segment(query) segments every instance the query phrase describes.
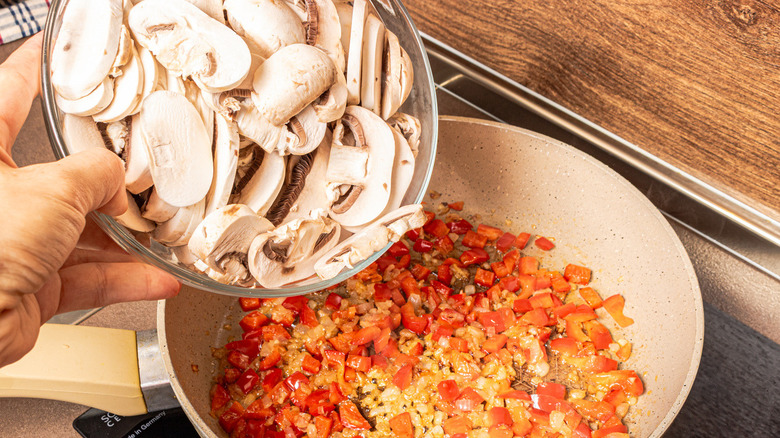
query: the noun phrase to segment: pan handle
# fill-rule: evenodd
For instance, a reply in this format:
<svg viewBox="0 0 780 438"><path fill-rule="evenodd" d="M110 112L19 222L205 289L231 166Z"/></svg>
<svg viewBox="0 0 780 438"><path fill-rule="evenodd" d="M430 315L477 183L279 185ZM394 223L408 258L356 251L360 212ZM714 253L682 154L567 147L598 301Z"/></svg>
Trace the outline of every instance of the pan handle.
<svg viewBox="0 0 780 438"><path fill-rule="evenodd" d="M52 399L82 404L124 416L138 415L148 413L140 383L136 331L72 325L44 324L33 350L20 360L0 369L0 397L26 397Z"/></svg>

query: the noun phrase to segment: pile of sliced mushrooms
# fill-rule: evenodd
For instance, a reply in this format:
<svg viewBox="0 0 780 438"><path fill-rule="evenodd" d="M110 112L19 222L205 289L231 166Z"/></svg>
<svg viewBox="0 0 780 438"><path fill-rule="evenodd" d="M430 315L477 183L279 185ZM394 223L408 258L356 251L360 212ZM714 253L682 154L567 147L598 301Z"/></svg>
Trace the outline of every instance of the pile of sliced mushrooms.
<svg viewBox="0 0 780 438"><path fill-rule="evenodd" d="M64 112L62 132L71 154L90 147L109 147L125 161L129 209L117 222L172 249L178 261L223 283L249 287L275 288L332 278L345 268L350 268L426 220L419 205L400 206L413 175L420 138L420 121L397 111L411 92L413 77L411 60L392 31L387 30L367 0L99 0L69 0L51 56L51 75L57 106Z"/></svg>

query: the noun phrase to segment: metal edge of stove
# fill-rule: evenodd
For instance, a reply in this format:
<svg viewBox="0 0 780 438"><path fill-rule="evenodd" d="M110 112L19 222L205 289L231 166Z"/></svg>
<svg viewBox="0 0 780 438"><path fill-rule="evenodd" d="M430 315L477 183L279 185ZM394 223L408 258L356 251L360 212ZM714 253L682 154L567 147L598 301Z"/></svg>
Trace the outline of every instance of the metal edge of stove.
<svg viewBox="0 0 780 438"><path fill-rule="evenodd" d="M597 155L608 156L609 164L644 192L666 217L676 222L773 278L780 281L780 222L652 155L612 133L467 56L424 33L423 40L427 51L433 62L445 65L453 71L436 77L437 89L453 96L491 119L511 124L515 124L484 104L491 99L483 96L491 93L538 116L546 121L600 149L600 151L585 151ZM470 96L461 91L476 88ZM468 85L458 86L462 81L467 81ZM474 103L481 98L482 102Z"/></svg>

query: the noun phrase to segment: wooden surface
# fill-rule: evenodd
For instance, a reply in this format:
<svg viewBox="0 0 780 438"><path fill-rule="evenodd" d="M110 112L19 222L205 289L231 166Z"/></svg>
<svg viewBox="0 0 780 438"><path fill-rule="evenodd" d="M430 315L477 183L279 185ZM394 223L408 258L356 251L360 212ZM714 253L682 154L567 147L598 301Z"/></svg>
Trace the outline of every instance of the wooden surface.
<svg viewBox="0 0 780 438"><path fill-rule="evenodd" d="M780 2L667 0L569 0L564 2L488 0L404 0L420 30L474 58L655 155L780 220L780 67Z"/></svg>

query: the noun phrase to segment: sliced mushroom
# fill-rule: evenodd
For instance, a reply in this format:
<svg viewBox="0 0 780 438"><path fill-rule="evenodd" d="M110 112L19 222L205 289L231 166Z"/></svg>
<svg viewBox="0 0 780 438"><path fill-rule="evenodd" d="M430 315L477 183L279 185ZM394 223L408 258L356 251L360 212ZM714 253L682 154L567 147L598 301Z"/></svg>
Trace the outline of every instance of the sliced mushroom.
<svg viewBox="0 0 780 438"><path fill-rule="evenodd" d="M239 135L236 125L230 120L217 113L215 122L214 141L214 176L210 190L206 197L207 201L205 213L207 217L218 209L227 205L234 184L238 162L239 148Z"/></svg>
<svg viewBox="0 0 780 438"><path fill-rule="evenodd" d="M66 113L63 117L63 122L62 127L64 140L70 154L75 154L84 150L97 147L104 148L105 144L101 133L96 124L91 118L72 115Z"/></svg>
<svg viewBox="0 0 780 438"><path fill-rule="evenodd" d="M215 112L204 99L200 89L193 81L184 81L185 91L185 95L188 99L198 111L205 126L208 137L209 144L213 144L213 140L215 125Z"/></svg>
<svg viewBox="0 0 780 438"><path fill-rule="evenodd" d="M335 83L337 71L329 57L320 49L304 44L293 44L279 50L262 63L254 75L252 99L261 115L275 126L281 126L315 100Z"/></svg>
<svg viewBox="0 0 780 438"><path fill-rule="evenodd" d="M160 223L166 222L175 216L180 208L170 205L161 199L155 187L151 192L142 210L142 216L147 219Z"/></svg>
<svg viewBox="0 0 780 438"><path fill-rule="evenodd" d="M350 47L350 39L352 23L353 7L349 2L338 1L334 3L338 15L341 28L341 40L342 48L345 52L345 58L348 58L348 51ZM345 74L346 70L346 66L343 71Z"/></svg>
<svg viewBox="0 0 780 438"><path fill-rule="evenodd" d="M420 138L422 131L420 121L415 117L408 114L397 112L387 120L388 124L401 132L407 141L415 157L417 157L420 143Z"/></svg>
<svg viewBox="0 0 780 438"><path fill-rule="evenodd" d="M261 115L251 100L244 100L239 103L239 110L235 114L235 118L240 134L250 139L268 153L275 152L285 127L274 125Z"/></svg>
<svg viewBox="0 0 780 438"><path fill-rule="evenodd" d="M186 207L180 208L172 218L165 222L158 224L157 228L152 232L152 238L164 245L172 247L186 245L193 234L196 228L204 217L205 199Z"/></svg>
<svg viewBox="0 0 780 438"><path fill-rule="evenodd" d="M165 73L166 81L166 87L163 89L183 95L186 95L186 87L184 81L180 75L169 70L165 70L166 74Z"/></svg>
<svg viewBox="0 0 780 438"><path fill-rule="evenodd" d="M329 207L325 183L332 136L329 131L319 147L306 156L302 156L292 169L288 171L289 178L275 202L265 215L275 225L292 221L297 219L310 217L315 210L327 211Z"/></svg>
<svg viewBox="0 0 780 438"><path fill-rule="evenodd" d="M189 250L217 273L229 275L233 282L244 285L251 284L253 280L248 265L248 251L253 240L259 235L273 229L272 223L258 215L247 206L238 204L232 204L218 209L211 213L197 226L188 244Z"/></svg>
<svg viewBox="0 0 780 438"><path fill-rule="evenodd" d="M127 198L128 208L126 212L119 216L115 216L115 220L122 225L132 230L140 232L152 232L155 228L155 224L141 216L140 210L133 197L128 191L127 194Z"/></svg>
<svg viewBox="0 0 780 438"><path fill-rule="evenodd" d="M401 47L401 57L402 65L401 74L402 96L401 100L402 104L407 99L411 92L414 80L414 75L413 64L411 59L406 51Z"/></svg>
<svg viewBox="0 0 780 438"><path fill-rule="evenodd" d="M259 284L267 288L277 288L289 283L296 282L314 275L314 263L325 253L338 243L340 235L340 229L339 224L325 217L312 217L314 218L299 219L281 226L270 232L261 234L254 239L249 249L249 269Z"/></svg>
<svg viewBox="0 0 780 438"><path fill-rule="evenodd" d="M273 203L282 188L285 178L285 157L272 153L265 152L259 159L261 161L254 173L248 174L238 182L234 190L238 195L234 203L244 204L248 206L259 215L264 216Z"/></svg>
<svg viewBox="0 0 780 438"><path fill-rule="evenodd" d="M305 0L307 14L306 27L306 43L318 47L327 53L331 58L338 71L343 72L346 67L344 49L341 43L341 34L342 30L337 10L332 0Z"/></svg>
<svg viewBox="0 0 780 438"><path fill-rule="evenodd" d="M336 76L336 81L331 88L322 95L313 104L314 109L320 122L329 123L337 120L342 117L346 108L348 93L345 78L343 74L338 73Z"/></svg>
<svg viewBox="0 0 780 438"><path fill-rule="evenodd" d="M126 145L130 140L130 130L128 125L131 119L127 118L118 121L109 123L104 125L100 124L98 125L99 127L104 126L104 142L112 151L118 155L122 156Z"/></svg>
<svg viewBox="0 0 780 438"><path fill-rule="evenodd" d="M224 25L226 22L223 10L223 2L220 0L187 0L188 2L193 4L205 13L210 17Z"/></svg>
<svg viewBox="0 0 780 438"><path fill-rule="evenodd" d="M387 31L385 37L383 66L381 80L382 84L381 113L382 118L386 120L398 111L403 101L402 77L403 63L401 55L402 51L400 44L397 37L394 33Z"/></svg>
<svg viewBox="0 0 780 438"><path fill-rule="evenodd" d="M384 247L390 242L397 242L409 230L420 227L425 223L426 218L421 205L415 204L402 207L384 216L380 220L348 238L333 248L316 261L314 268L319 278L326 279L334 278L345 267L350 269Z"/></svg>
<svg viewBox="0 0 780 438"><path fill-rule="evenodd" d="M125 66L122 67L122 75L118 77L114 80L114 95L112 101L105 109L98 113L93 115L94 119L99 122L112 122L120 120L131 114L138 104L144 83L144 75L139 56L134 46L131 47L132 57Z"/></svg>
<svg viewBox="0 0 780 438"><path fill-rule="evenodd" d="M365 23L365 29L363 37L362 58L361 83L361 106L377 114L381 113L381 104L382 66L385 35L385 25L373 14L369 14Z"/></svg>
<svg viewBox="0 0 780 438"><path fill-rule="evenodd" d="M59 94L55 94L55 99L58 106L63 112L79 116L89 116L97 113L105 109L111 102L114 96L114 80L107 76L95 89L86 96L76 100L70 100L66 99Z"/></svg>
<svg viewBox="0 0 780 438"><path fill-rule="evenodd" d="M415 165L415 158L406 140L401 133L394 128L391 129L393 133L396 147L393 168L392 182L389 201L382 214L384 216L397 209L401 206L404 197L411 181L413 177ZM355 233L359 232L362 227L351 227L345 226L344 228L349 231Z"/></svg>
<svg viewBox="0 0 780 438"><path fill-rule="evenodd" d="M161 75L160 71L162 68L158 66L158 64L149 50L143 47L138 48L138 52L143 72L143 82L137 105L131 114L135 114L140 111L144 100L147 96L157 89L159 85Z"/></svg>
<svg viewBox="0 0 780 438"><path fill-rule="evenodd" d="M284 155L292 154L295 155L304 155L309 153L319 146L327 131L327 123L321 122L318 118L312 105L309 105L296 115L291 118L283 135L278 144L276 149L279 154Z"/></svg>
<svg viewBox="0 0 780 438"><path fill-rule="evenodd" d="M123 9L121 0L111 0L96 2L89 0L70 0L63 14L60 29L52 52L51 65L52 83L57 93L69 100L77 100L88 95L107 77L117 54L122 23Z"/></svg>
<svg viewBox="0 0 780 438"><path fill-rule="evenodd" d="M190 250L188 245L177 246L171 249L178 262L188 267L197 269L196 264L201 261ZM203 267L208 267L204 265Z"/></svg>
<svg viewBox="0 0 780 438"><path fill-rule="evenodd" d="M265 61L266 57L262 55L263 51L251 40L245 37L244 40L250 50L251 58L249 73L242 83L237 86L236 89L243 90L251 90L254 77L254 73L261 64Z"/></svg>
<svg viewBox="0 0 780 438"><path fill-rule="evenodd" d="M204 199L211 185L213 173L213 164L209 137L200 115L193 105L183 95L168 91L158 91L149 95L144 102L144 109L141 113L142 131L150 160L150 168L156 189L161 198L173 206L182 207L192 205ZM152 0L144 0L138 7Z"/></svg>
<svg viewBox="0 0 780 438"><path fill-rule="evenodd" d="M129 125L130 131L130 136L129 141L125 148L124 158L125 162L125 184L128 191L135 194L141 193L149 188L153 185L153 181L150 169L148 151L143 139L140 114L137 114L131 117Z"/></svg>
<svg viewBox="0 0 780 438"><path fill-rule="evenodd" d="M261 57L268 58L283 47L293 44L305 43L305 31L300 19L286 2L275 0L225 0L224 8L227 13L230 25L237 34L253 41L260 50Z"/></svg>
<svg viewBox="0 0 780 438"><path fill-rule="evenodd" d="M246 44L236 33L212 18L195 6L183 0L144 0L132 9L128 18L129 25L137 42L151 51L159 62L168 70L183 77L191 77L201 87L210 92L220 92L233 88L242 82L248 74L251 63L251 55Z"/></svg>
<svg viewBox="0 0 780 438"><path fill-rule="evenodd" d="M117 54L109 72L110 77L114 78L123 74L122 68L131 59L133 42L128 29L124 24L121 27Z"/></svg>
<svg viewBox="0 0 780 438"><path fill-rule="evenodd" d="M326 179L329 186L339 188L339 196L331 206L330 216L344 226L358 226L371 222L381 214L389 200L393 161L395 154L395 146L393 134L390 128L379 116L362 107L350 106L334 130L334 142L331 148Z"/></svg>
<svg viewBox="0 0 780 438"><path fill-rule="evenodd" d="M366 0L355 0L353 6L353 12L351 22L349 48L347 56L347 60L346 79L348 91L348 105L355 105L360 102L361 94L361 85L362 53L364 33L364 29L369 7Z"/></svg>

